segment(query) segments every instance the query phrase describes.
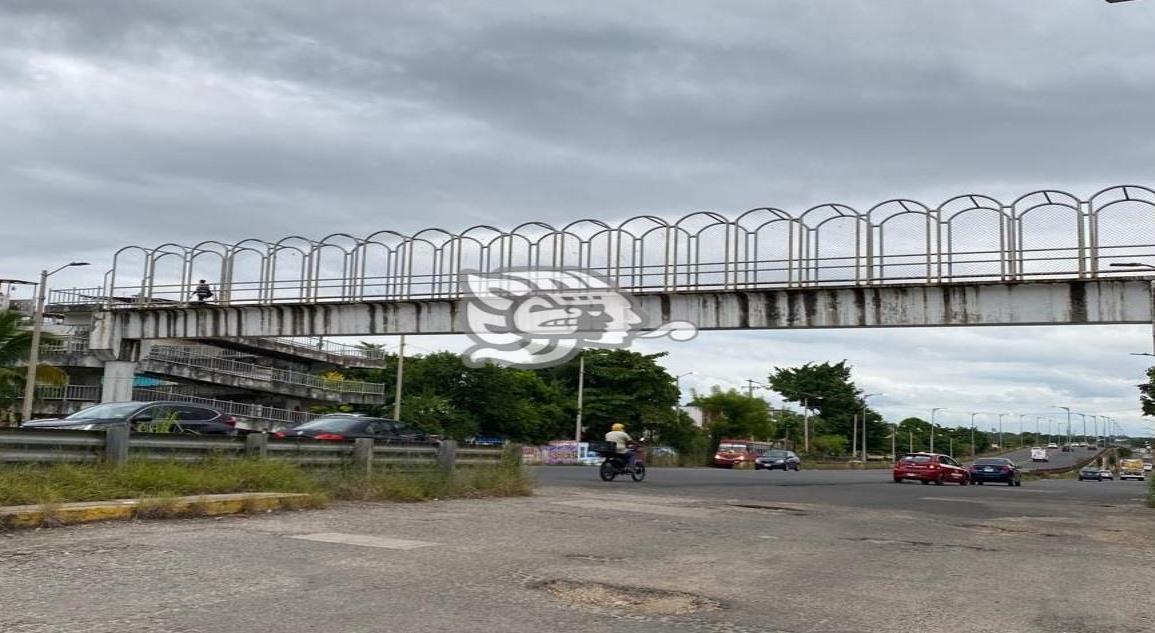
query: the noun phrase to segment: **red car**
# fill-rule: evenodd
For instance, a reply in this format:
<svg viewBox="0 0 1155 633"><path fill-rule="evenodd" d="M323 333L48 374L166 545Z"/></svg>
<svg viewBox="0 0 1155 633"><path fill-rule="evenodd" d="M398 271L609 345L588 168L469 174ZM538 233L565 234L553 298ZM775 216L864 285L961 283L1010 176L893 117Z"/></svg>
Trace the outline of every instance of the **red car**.
<svg viewBox="0 0 1155 633"><path fill-rule="evenodd" d="M924 484L932 483L939 485L949 482L967 486L970 481L970 475L968 470L948 455L921 452L908 454L899 459L893 470L893 481L898 484L906 480L916 480Z"/></svg>

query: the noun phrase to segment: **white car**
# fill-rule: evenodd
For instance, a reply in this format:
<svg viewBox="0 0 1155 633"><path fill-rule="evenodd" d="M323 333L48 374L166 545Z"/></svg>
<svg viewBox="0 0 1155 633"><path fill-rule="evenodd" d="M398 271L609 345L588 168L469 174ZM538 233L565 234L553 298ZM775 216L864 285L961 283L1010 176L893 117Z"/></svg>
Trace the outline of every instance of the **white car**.
<svg viewBox="0 0 1155 633"><path fill-rule="evenodd" d="M1044 462L1049 461L1046 449L1039 447L1033 447L1030 451L1030 457L1033 462Z"/></svg>
<svg viewBox="0 0 1155 633"><path fill-rule="evenodd" d="M1057 443L1051 443L1047 445L1048 450L1049 449L1058 449L1059 447Z"/></svg>
<svg viewBox="0 0 1155 633"><path fill-rule="evenodd" d="M1114 475L1112 471L1108 469L1103 469L1100 473L1100 479L1107 479L1114 480Z"/></svg>
<svg viewBox="0 0 1155 633"><path fill-rule="evenodd" d="M1151 472L1153 469L1153 464L1149 462L1145 462L1147 463L1144 463L1143 470L1146 472Z"/></svg>

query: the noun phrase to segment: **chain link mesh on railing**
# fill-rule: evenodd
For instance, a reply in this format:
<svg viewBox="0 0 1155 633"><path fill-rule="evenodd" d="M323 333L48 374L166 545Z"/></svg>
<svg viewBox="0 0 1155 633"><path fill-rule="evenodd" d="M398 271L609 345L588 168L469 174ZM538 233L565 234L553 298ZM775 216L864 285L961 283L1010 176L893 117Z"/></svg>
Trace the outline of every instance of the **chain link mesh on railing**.
<svg viewBox="0 0 1155 633"><path fill-rule="evenodd" d="M165 346L153 346L144 360L190 367L215 373L231 375L253 380L299 386L346 394L384 395L386 386L382 384L329 378L295 371L262 366L207 353L200 347Z"/></svg>
<svg viewBox="0 0 1155 633"><path fill-rule="evenodd" d="M694 213L672 222L646 215L612 224L588 218L557 227L533 221L506 232L479 225L457 233L431 228L409 236L383 230L360 239L339 233L314 241L295 235L275 242L250 239L233 244L205 243L193 246L127 247L117 252L103 288L54 291L54 303L98 303L109 308L195 305L201 280L214 292L207 302L216 305L337 302L459 298L467 272L495 272L513 267L574 269L598 273L622 290L634 293L791 287L1037 280L1138 274L1108 266L1113 262L1155 263L1155 190L1138 186L1115 186L1083 199L1061 191L1035 191L1006 204L985 195L960 195L933 207L905 199L888 200L863 211L837 204L820 205L796 214L769 208L753 209L731 220L716 213Z"/></svg>

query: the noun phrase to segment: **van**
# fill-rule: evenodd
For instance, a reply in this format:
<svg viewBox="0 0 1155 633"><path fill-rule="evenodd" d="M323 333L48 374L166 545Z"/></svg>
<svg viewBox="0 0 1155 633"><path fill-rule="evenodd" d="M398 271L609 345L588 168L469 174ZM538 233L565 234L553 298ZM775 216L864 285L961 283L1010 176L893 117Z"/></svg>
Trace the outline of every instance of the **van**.
<svg viewBox="0 0 1155 633"><path fill-rule="evenodd" d="M1033 447L1030 452L1030 457L1033 462L1045 462L1049 461L1046 449L1041 447Z"/></svg>
<svg viewBox="0 0 1155 633"><path fill-rule="evenodd" d="M1119 480L1136 479L1141 481L1145 479L1145 472L1143 466L1143 461L1140 459L1123 459L1119 461Z"/></svg>

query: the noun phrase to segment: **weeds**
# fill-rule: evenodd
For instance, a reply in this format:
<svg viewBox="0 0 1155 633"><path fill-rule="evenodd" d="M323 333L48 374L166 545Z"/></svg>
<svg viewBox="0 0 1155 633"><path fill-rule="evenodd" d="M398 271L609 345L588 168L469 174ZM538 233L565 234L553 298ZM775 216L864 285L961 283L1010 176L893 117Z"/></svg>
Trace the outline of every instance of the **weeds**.
<svg viewBox="0 0 1155 633"><path fill-rule="evenodd" d="M369 474L355 472L351 469L311 469L273 460L213 458L198 462L152 461L131 461L122 466L64 464L0 466L0 506L42 504L146 497L151 505L141 511L147 515L170 512L174 497L247 492L289 492L310 494L309 500L301 502L303 506L315 507L331 500L418 502L431 499L520 496L532 494L533 481L518 464L507 463L491 466L460 468L452 474L433 469L380 468Z"/></svg>

